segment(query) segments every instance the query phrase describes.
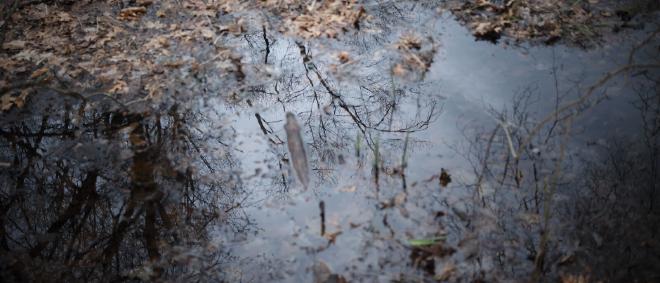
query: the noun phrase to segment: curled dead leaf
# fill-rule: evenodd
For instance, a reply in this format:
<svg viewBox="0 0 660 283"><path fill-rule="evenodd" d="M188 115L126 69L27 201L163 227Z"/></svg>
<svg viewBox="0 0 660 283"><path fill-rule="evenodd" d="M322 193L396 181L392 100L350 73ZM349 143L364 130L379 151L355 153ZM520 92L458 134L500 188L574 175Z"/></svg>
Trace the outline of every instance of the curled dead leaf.
<svg viewBox="0 0 660 283"><path fill-rule="evenodd" d="M118 16L118 20L133 21L138 20L140 17L146 13L146 8L144 7L128 7L130 8L125 8L121 10Z"/></svg>
<svg viewBox="0 0 660 283"><path fill-rule="evenodd" d="M128 93L128 86L126 82L119 80L121 81L117 81L110 90L107 91L110 93L116 94L119 93L123 94Z"/></svg>

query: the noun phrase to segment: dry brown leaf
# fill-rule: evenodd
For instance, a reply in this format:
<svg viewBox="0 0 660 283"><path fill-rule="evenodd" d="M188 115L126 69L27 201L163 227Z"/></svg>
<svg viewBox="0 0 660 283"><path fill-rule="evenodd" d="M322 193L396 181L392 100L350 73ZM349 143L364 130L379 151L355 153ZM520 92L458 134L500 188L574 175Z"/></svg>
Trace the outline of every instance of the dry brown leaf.
<svg viewBox="0 0 660 283"><path fill-rule="evenodd" d="M331 233L325 233L323 236L328 240L328 244L334 244L336 240L336 238L343 232L341 230Z"/></svg>
<svg viewBox="0 0 660 283"><path fill-rule="evenodd" d="M26 41L20 40L12 40L14 41L7 42L2 45L3 50L4 49L11 50L17 50L25 48L26 44Z"/></svg>
<svg viewBox="0 0 660 283"><path fill-rule="evenodd" d="M3 95L0 99L0 111L6 111L10 110L14 105L18 108L22 108L24 105L28 95L30 94L31 90L32 89L25 89L21 91L20 95L16 96L9 94L7 94Z"/></svg>
<svg viewBox="0 0 660 283"><path fill-rule="evenodd" d="M118 20L133 21L138 20L140 17L146 13L146 8L144 7L128 7L130 8L125 8L121 10L118 16Z"/></svg>
<svg viewBox="0 0 660 283"><path fill-rule="evenodd" d="M31 74L30 79L34 79L39 77L45 74L49 71L49 69L48 67L44 67L35 71Z"/></svg>
<svg viewBox="0 0 660 283"><path fill-rule="evenodd" d="M123 94L128 93L128 86L126 82L120 80L119 82L118 80L108 92L114 94Z"/></svg>
<svg viewBox="0 0 660 283"><path fill-rule="evenodd" d="M141 6L149 6L149 5L153 4L153 0L137 0L136 3L137 4Z"/></svg>
<svg viewBox="0 0 660 283"><path fill-rule="evenodd" d="M5 94L7 95L3 95L0 99L0 111L6 111L10 109L13 105L14 97L9 94Z"/></svg>

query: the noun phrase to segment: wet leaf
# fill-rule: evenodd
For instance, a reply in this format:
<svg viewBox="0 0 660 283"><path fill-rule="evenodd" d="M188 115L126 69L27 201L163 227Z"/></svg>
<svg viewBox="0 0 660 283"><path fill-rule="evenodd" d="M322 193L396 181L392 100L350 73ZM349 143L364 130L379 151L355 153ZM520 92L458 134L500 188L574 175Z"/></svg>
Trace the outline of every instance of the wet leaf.
<svg viewBox="0 0 660 283"><path fill-rule="evenodd" d="M120 20L129 21L133 21L137 20L143 15L147 12L145 7L128 7L130 8L125 8L121 10L118 16L119 21Z"/></svg>
<svg viewBox="0 0 660 283"><path fill-rule="evenodd" d="M434 280L441 281L446 281L450 279L455 273L457 269L455 265L452 263L448 263L443 267L442 271L434 276Z"/></svg>
<svg viewBox="0 0 660 283"><path fill-rule="evenodd" d="M344 187L338 190L341 192L347 192L351 193L356 191L357 189L358 188L354 185L350 186Z"/></svg>
<svg viewBox="0 0 660 283"><path fill-rule="evenodd" d="M342 233L341 229L340 231L336 231L331 233L325 233L323 236L328 240L328 244L334 244L336 240L337 237Z"/></svg>
<svg viewBox="0 0 660 283"><path fill-rule="evenodd" d="M447 185L451 182L451 175L443 168L441 168L441 173L439 179L440 184L443 188L448 186Z"/></svg>
<svg viewBox="0 0 660 283"><path fill-rule="evenodd" d="M349 62L350 58L349 52L343 51L339 53L337 57L339 61L343 64Z"/></svg>
<svg viewBox="0 0 660 283"><path fill-rule="evenodd" d="M30 94L31 90L29 89L25 89L20 92L20 95L15 95L7 94L3 95L0 99L0 111L6 111L10 110L14 105L18 108L22 108L24 105L28 95Z"/></svg>
<svg viewBox="0 0 660 283"><path fill-rule="evenodd" d="M118 81L107 91L110 93L121 93L123 94L128 93L128 86L126 82L122 81Z"/></svg>
<svg viewBox="0 0 660 283"><path fill-rule="evenodd" d="M30 79L35 79L40 77L45 74L49 71L49 69L48 67L44 67L35 71L31 74Z"/></svg>

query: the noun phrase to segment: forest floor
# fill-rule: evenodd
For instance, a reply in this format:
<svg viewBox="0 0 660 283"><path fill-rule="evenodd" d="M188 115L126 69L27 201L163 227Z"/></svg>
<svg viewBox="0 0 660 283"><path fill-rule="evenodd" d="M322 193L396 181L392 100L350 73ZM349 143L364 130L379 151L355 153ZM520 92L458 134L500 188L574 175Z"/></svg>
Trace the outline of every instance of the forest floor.
<svg viewBox="0 0 660 283"><path fill-rule="evenodd" d="M325 1L321 4L308 5L306 1L183 1L184 10L179 10L169 1L162 2L147 0L127 1L110 0L102 1L3 1L4 18L0 22L0 37L2 41L0 57L0 89L2 96L0 109L7 110L15 106L22 106L27 96L37 88L46 88L70 96L98 98L100 92L113 96L114 100L132 103L145 98L157 100L162 97L162 93L175 91L171 77L182 71L193 74L203 69L214 68L223 73L232 73L239 79L243 76L239 58L231 48L219 46L220 38L230 35L239 36L249 30L274 29L286 35L302 38L336 38L346 31L358 29L369 24L370 16L359 1ZM626 29L643 29L646 21L660 6L657 1L570 1L564 0L542 1L531 0L491 1L452 1L443 4L438 12L448 10L470 29L476 38L495 42L501 39L512 44L529 42L547 44L559 42L586 48L597 46L610 36ZM184 56L182 50L194 54L207 47L203 43L209 40L223 50L214 57ZM416 64L426 67L428 59L419 54L407 60L407 65ZM227 14L231 20L219 23L209 21L218 13ZM417 38L402 45L406 50L420 47ZM264 26L249 26L255 22L250 20L262 16L266 18ZM338 57L338 63L347 61L350 55L345 53ZM393 69L394 73L400 73L401 67ZM129 93L142 96L128 98ZM68 91L61 91L66 84Z"/></svg>

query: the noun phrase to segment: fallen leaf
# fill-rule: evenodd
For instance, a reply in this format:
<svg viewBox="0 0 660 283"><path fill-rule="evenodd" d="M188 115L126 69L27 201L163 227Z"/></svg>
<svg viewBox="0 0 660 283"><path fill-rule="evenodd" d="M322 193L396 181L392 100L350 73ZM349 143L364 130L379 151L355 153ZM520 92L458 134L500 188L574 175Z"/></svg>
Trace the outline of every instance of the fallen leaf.
<svg viewBox="0 0 660 283"><path fill-rule="evenodd" d="M149 5L153 4L153 0L137 0L136 3L137 4L141 6L149 6Z"/></svg>
<svg viewBox="0 0 660 283"><path fill-rule="evenodd" d="M441 272L435 276L434 275L434 280L441 281L447 281L453 276L457 269L455 265L452 263L447 263L443 268Z"/></svg>
<svg viewBox="0 0 660 283"><path fill-rule="evenodd" d="M405 203L407 196L407 194L403 192L401 192L394 197L394 201L393 202L395 206L400 206Z"/></svg>
<svg viewBox="0 0 660 283"><path fill-rule="evenodd" d="M69 14L65 12L58 12L57 15L57 20L60 22L69 22L73 20L73 17Z"/></svg>
<svg viewBox="0 0 660 283"><path fill-rule="evenodd" d="M130 8L125 8L121 10L118 16L118 20L133 21L138 20L140 17L146 13L146 8L144 7L128 7Z"/></svg>
<svg viewBox="0 0 660 283"><path fill-rule="evenodd" d="M346 187L344 187L338 190L341 192L347 192L351 193L356 191L357 189L358 188L354 185Z"/></svg>
<svg viewBox="0 0 660 283"><path fill-rule="evenodd" d="M6 111L10 110L14 105L18 108L22 108L24 105L28 95L30 94L31 90L32 89L25 89L21 91L20 95L16 96L15 95L7 94L3 95L0 99L0 111Z"/></svg>
<svg viewBox="0 0 660 283"><path fill-rule="evenodd" d="M108 92L111 93L121 93L123 94L128 93L128 86L126 82L120 80L119 82L118 80Z"/></svg>
<svg viewBox="0 0 660 283"><path fill-rule="evenodd" d="M12 40L14 41L7 42L2 45L3 49L12 50L16 50L25 48L26 42L22 40Z"/></svg>
<svg viewBox="0 0 660 283"><path fill-rule="evenodd" d="M392 73L394 76L401 77L405 76L407 72L405 68L402 64L396 64L392 69Z"/></svg>
<svg viewBox="0 0 660 283"><path fill-rule="evenodd" d="M441 168L441 173L439 179L440 185L443 187L447 187L447 186L451 181L451 175L443 168Z"/></svg>
<svg viewBox="0 0 660 283"><path fill-rule="evenodd" d="M341 234L342 234L342 230L331 233L325 233L323 236L328 240L328 244L334 244L336 240L337 237Z"/></svg>
<svg viewBox="0 0 660 283"><path fill-rule="evenodd" d="M41 76L49 71L49 68L47 67L43 67L35 71L31 74L30 79L35 79Z"/></svg>
<svg viewBox="0 0 660 283"><path fill-rule="evenodd" d="M339 61L343 64L343 63L347 63L350 59L349 53L345 51L343 51L339 53L338 56Z"/></svg>

